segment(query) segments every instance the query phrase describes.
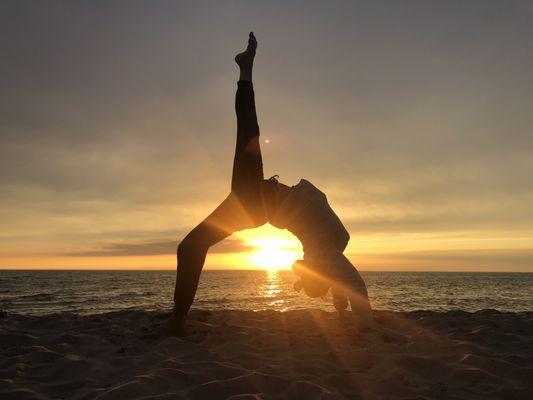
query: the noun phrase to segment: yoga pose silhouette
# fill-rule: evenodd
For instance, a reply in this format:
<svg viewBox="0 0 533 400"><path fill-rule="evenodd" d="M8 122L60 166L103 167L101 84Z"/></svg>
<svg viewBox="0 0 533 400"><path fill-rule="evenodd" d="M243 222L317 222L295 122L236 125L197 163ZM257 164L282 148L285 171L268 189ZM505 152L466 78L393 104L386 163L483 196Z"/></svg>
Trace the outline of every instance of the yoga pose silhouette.
<svg viewBox="0 0 533 400"><path fill-rule="evenodd" d="M171 332L178 332L182 327L194 298L208 249L234 232L260 226L268 222L277 228L290 230L303 243L304 259L296 262L292 267L301 279L294 285L297 290L303 289L311 297L325 296L331 287L336 309L342 314L350 301L353 316L365 325L371 316L366 286L356 269L343 254L349 239L349 234L329 205L325 195L304 178L297 185L290 187L277 181L277 176L265 180L263 176L263 166L259 140L260 133L256 114L252 75L253 65L257 44L254 34L250 32L247 49L234 58L240 69L235 104L237 119L237 137L230 194L209 216L196 227L179 243L177 253L178 265L174 298L175 306L168 325Z"/></svg>

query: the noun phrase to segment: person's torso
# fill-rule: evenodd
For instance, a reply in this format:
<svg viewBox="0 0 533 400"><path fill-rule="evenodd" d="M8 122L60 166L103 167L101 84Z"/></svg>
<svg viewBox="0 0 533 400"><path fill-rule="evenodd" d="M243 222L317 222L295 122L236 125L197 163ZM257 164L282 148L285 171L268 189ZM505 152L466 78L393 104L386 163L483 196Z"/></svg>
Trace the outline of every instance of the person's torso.
<svg viewBox="0 0 533 400"><path fill-rule="evenodd" d="M305 179L301 179L297 185L293 186L273 217L269 222L276 227L289 230L301 241L306 255L317 254L327 252L338 251L343 252L349 240L349 234L338 217L328 203L325 194Z"/></svg>

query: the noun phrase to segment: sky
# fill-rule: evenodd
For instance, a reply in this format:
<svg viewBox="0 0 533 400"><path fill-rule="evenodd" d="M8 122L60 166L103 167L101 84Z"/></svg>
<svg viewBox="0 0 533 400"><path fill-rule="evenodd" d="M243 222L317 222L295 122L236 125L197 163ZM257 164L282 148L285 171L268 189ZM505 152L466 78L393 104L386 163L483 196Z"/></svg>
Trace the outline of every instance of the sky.
<svg viewBox="0 0 533 400"><path fill-rule="evenodd" d="M266 177L276 174L289 186L305 177L323 191L352 236L346 254L360 270L533 271L533 3L526 1L369 1L352 2L318 1L203 1L189 2L167 1L3 1L0 6L0 75L0 268L127 268L174 269L176 244L223 200L229 192L235 136L234 98L238 73L232 57L245 47L248 31L255 31L259 44L253 73ZM211 249L205 268L268 268L269 257L278 256L280 265L302 255L298 240L289 233L269 226L236 234Z"/></svg>

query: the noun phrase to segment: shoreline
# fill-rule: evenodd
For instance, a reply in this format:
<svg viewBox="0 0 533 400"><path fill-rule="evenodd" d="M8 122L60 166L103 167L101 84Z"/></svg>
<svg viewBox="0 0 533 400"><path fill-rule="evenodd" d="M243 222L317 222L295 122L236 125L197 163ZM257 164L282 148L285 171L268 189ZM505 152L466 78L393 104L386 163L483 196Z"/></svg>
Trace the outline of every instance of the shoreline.
<svg viewBox="0 0 533 400"><path fill-rule="evenodd" d="M371 331L360 333L350 324L341 324L335 313L314 309L286 311L271 311L207 310L193 309L187 335L180 337L164 337L159 332L168 314L155 311L121 311L90 315L63 313L35 316L7 313L0 315L0 398L5 399L117 399L134 398L157 399L281 399L294 398L317 399L383 399L400 398L457 399L488 398L524 399L533 397L533 312L466 311L413 311L409 312L375 311L376 327Z"/></svg>

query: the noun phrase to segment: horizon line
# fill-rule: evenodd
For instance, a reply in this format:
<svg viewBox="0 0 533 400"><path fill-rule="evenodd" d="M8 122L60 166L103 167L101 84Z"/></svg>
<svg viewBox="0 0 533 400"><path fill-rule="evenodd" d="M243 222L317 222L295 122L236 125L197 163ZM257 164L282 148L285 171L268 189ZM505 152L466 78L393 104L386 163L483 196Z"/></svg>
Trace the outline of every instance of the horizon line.
<svg viewBox="0 0 533 400"><path fill-rule="evenodd" d="M0 268L0 272L3 271L122 271L126 272L139 271L176 271L176 269L168 269L156 268L152 269L148 268ZM529 271L511 270L513 271L497 270L446 270L383 270L378 270L358 269L359 272L396 272L400 273L411 272L418 273L422 272L433 273L533 273L533 270ZM292 269L282 268L278 269L258 268L242 268L238 269L234 268L224 269L214 268L212 269L208 268L203 271L218 271L222 272L235 271L262 271L269 272L292 271Z"/></svg>

